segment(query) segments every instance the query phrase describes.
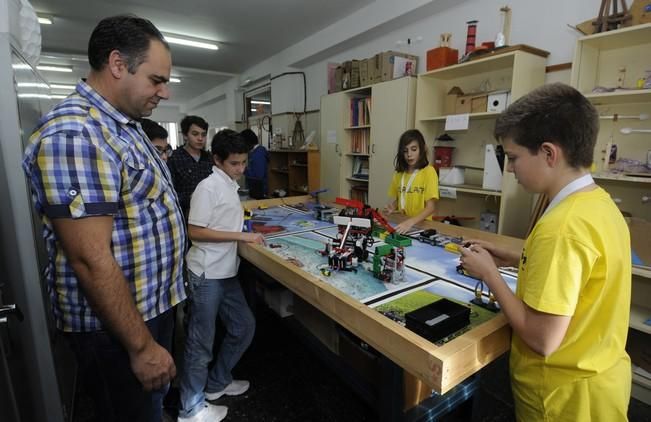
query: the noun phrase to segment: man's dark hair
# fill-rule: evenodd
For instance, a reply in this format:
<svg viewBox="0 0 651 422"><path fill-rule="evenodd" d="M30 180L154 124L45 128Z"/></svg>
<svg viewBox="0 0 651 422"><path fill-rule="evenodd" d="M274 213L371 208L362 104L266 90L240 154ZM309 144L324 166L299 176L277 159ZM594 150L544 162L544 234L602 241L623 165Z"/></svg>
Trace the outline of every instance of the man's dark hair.
<svg viewBox="0 0 651 422"><path fill-rule="evenodd" d="M223 129L214 135L211 145L211 151L214 157L216 155L221 162L227 159L232 154L241 154L249 152L249 147L247 143L238 132L228 129Z"/></svg>
<svg viewBox="0 0 651 422"><path fill-rule="evenodd" d="M250 150L254 147L259 143L258 137L255 133L254 131L249 128L247 128L240 132L241 137L246 141L249 146Z"/></svg>
<svg viewBox="0 0 651 422"><path fill-rule="evenodd" d="M169 51L169 46L160 32L149 20L132 15L120 15L102 19L92 32L88 45L88 57L91 68L96 71L100 71L107 65L109 56L112 51L117 50L126 62L129 73L134 74L141 63L145 62L150 46L151 40L160 41Z"/></svg>
<svg viewBox="0 0 651 422"><path fill-rule="evenodd" d="M182 135L187 135L190 129L193 124L201 128L207 132L209 126L208 122L199 116L193 115L188 115L183 118L180 124L181 128Z"/></svg>
<svg viewBox="0 0 651 422"><path fill-rule="evenodd" d="M149 119L143 118L141 121L142 128L145 133L151 141L157 138L166 140L168 137L168 133L166 129L157 123Z"/></svg>
<svg viewBox="0 0 651 422"><path fill-rule="evenodd" d="M418 142L419 150L419 158L415 166L417 169L421 169L425 167L429 164L427 157L427 147L422 133L416 129L412 129L404 132L399 139L398 150L394 162L395 171L399 172L403 172L407 171L409 167L404 155L404 151L408 144L414 141Z"/></svg>
<svg viewBox="0 0 651 422"><path fill-rule="evenodd" d="M577 90L567 85L560 83L553 83L537 88L519 99L510 106L497 118L494 133L496 140L509 138L517 144L527 148L533 154L537 154L543 142L551 142L561 147L570 166L574 168L588 167L592 164L594 149L599 128L599 118L595 107Z"/></svg>

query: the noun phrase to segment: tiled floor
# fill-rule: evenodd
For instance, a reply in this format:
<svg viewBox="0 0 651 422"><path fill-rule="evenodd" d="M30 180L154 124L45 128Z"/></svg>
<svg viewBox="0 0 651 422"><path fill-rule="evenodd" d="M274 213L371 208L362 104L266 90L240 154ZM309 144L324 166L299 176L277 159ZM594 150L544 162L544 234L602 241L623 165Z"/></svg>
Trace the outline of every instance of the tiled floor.
<svg viewBox="0 0 651 422"><path fill-rule="evenodd" d="M361 422L378 420L375 411L362 401L329 369L314 357L312 353L288 326L287 321L281 319L262 305L257 312L258 325L252 345L234 371L235 377L251 380L251 389L241 397L222 397L214 403L229 406L229 414L225 422L255 421L260 422ZM475 420L490 422L514 421L505 359L501 359L490 366L483 372ZM629 415L630 422L651 422L651 407L632 399ZM92 411L82 394L75 422L93 421ZM174 388L167 400L168 421L176 420L178 393ZM445 422L463 420L450 415Z"/></svg>

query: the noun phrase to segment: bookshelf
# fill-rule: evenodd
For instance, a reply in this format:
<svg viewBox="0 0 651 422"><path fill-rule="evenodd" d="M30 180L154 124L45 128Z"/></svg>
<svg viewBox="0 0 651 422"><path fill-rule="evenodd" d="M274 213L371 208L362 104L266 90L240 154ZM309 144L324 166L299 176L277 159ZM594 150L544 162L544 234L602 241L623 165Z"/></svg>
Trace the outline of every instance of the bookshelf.
<svg viewBox="0 0 651 422"><path fill-rule="evenodd" d="M331 200L338 196L360 200L375 207L383 207L388 200L387 191L393 172L393 162L397 149L399 137L405 130L413 128L416 81L415 77L407 77L323 96L321 100L321 179L323 187L329 190L323 197Z"/></svg>
<svg viewBox="0 0 651 422"><path fill-rule="evenodd" d="M269 150L270 158L268 174L268 178L269 194L272 195L274 190L281 189L285 191L287 196L300 196L318 190L320 185L319 180L320 173L319 169L320 165L319 150Z"/></svg>

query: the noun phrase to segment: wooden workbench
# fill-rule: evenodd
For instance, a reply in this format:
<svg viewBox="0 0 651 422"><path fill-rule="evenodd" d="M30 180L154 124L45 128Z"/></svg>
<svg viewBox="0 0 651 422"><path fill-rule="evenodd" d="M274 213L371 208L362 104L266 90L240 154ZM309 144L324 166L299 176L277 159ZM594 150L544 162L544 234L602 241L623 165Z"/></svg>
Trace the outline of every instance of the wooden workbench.
<svg viewBox="0 0 651 422"><path fill-rule="evenodd" d="M510 346L510 330L502 313L494 318L439 347L342 292L293 265L261 246L240 243L239 252L241 256L288 288L342 326L356 335L405 370L422 380L438 393L443 394L506 352ZM436 229L443 234L488 240L514 250L522 250L523 240L466 228L433 222L425 222L419 227ZM272 206L310 201L310 196L243 202L246 208L254 209L261 205Z"/></svg>

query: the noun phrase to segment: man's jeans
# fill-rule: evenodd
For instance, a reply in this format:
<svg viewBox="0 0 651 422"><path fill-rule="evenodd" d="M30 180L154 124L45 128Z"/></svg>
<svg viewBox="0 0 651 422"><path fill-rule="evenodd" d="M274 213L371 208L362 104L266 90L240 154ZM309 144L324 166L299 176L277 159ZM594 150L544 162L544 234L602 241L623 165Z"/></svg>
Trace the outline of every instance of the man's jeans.
<svg viewBox="0 0 651 422"><path fill-rule="evenodd" d="M163 399L169 388L169 384L162 388L151 392L145 392L141 384L132 372L128 353L120 343L106 331L67 333L63 335L68 341L76 357L79 367L80 374L86 390L95 403L95 421L153 422L160 422L162 418ZM171 351L172 334L174 329L173 308L146 322L154 340L167 350Z"/></svg>
<svg viewBox="0 0 651 422"><path fill-rule="evenodd" d="M183 366L180 382L180 394L181 404L180 417L190 417L201 409L205 400L204 391L212 393L224 390L232 381L231 371L251 342L255 331L255 319L245 299L237 277L225 279L206 279L204 275L199 276L189 271L189 321L186 335ZM217 315L218 315L227 331L218 354L215 365L209 372L208 368L211 361Z"/></svg>

